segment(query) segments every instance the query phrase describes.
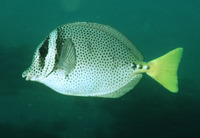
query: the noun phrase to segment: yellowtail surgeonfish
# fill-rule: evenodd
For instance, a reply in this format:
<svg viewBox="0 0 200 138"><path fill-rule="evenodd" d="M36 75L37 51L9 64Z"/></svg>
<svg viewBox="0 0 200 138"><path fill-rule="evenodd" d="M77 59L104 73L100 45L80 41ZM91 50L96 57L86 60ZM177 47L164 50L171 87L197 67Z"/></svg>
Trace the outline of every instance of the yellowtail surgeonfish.
<svg viewBox="0 0 200 138"><path fill-rule="evenodd" d="M149 62L144 62L142 54L128 38L121 33L109 26L95 23L83 22L76 22L63 25L57 28L50 33L42 43L40 43L34 55L32 63L28 69L22 73L22 77L26 79L26 80L35 81L42 83L56 91L62 94L77 96L87 96L111 98L117 98L122 96L135 87L142 77L142 72L147 74L171 92L175 93L178 92L178 84L177 71L182 55L183 48L177 48L164 55Z"/></svg>

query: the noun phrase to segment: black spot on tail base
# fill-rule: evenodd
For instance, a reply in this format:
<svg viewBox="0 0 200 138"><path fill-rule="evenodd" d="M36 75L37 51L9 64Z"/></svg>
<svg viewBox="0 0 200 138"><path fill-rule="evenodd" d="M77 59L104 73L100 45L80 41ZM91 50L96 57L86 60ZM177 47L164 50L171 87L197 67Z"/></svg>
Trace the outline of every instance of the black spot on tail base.
<svg viewBox="0 0 200 138"><path fill-rule="evenodd" d="M135 71L135 68L138 66L133 62L131 65L131 66Z"/></svg>
<svg viewBox="0 0 200 138"><path fill-rule="evenodd" d="M138 65L138 68L141 69L143 68L143 65Z"/></svg>

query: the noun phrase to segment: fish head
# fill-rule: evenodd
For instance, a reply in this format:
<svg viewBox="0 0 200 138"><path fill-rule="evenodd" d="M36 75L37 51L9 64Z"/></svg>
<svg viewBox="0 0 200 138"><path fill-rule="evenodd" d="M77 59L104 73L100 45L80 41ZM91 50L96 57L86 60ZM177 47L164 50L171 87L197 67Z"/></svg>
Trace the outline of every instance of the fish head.
<svg viewBox="0 0 200 138"><path fill-rule="evenodd" d="M26 79L28 81L35 81L39 80L40 77L41 79L42 75L42 68L40 59L38 55L39 55L38 52L38 50L36 50L35 54L34 54L32 62L29 68L22 73L22 77Z"/></svg>
<svg viewBox="0 0 200 138"><path fill-rule="evenodd" d="M22 77L26 79L28 81L36 81L41 82L51 74L53 70L55 65L56 49L55 47L56 43L56 36L55 32L53 32L41 43L40 44L36 50L32 60L32 63L30 67L22 73Z"/></svg>

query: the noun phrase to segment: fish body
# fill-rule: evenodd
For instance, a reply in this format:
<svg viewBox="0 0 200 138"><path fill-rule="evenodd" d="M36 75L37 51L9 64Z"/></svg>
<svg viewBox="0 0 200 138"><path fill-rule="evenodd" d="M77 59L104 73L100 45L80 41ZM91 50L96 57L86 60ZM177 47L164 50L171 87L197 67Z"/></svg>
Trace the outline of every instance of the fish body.
<svg viewBox="0 0 200 138"><path fill-rule="evenodd" d="M125 94L135 87L142 77L142 73L146 73L156 80L169 90L174 92L178 91L177 73L178 65L180 61L182 53L182 48L175 49L172 53L175 51L175 59L177 58L176 65L173 65L174 70L172 75L173 75L175 82L171 86L166 86L167 83L162 84L163 78L159 79L157 72L162 72L162 67L156 64L158 60L154 60L150 62L144 62L142 54L128 38L118 31L109 26L95 23L80 22L63 25L52 31L38 47L35 52L31 66L27 70L22 73L22 77L26 78L26 80L36 81L42 83L60 93L65 95L84 96L88 96L112 98L118 98ZM160 63L164 63L165 59L161 59ZM168 77L164 79L167 80ZM165 70L164 74L166 74Z"/></svg>

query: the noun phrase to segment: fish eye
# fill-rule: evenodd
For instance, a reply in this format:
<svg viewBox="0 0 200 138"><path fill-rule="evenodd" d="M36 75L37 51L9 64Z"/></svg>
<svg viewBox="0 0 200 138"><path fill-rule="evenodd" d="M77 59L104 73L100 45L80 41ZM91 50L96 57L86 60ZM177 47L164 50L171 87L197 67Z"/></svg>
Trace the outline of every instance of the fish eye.
<svg viewBox="0 0 200 138"><path fill-rule="evenodd" d="M40 47L39 52L42 58L45 58L48 52L48 45L49 37L47 37L47 38L44 42L42 46Z"/></svg>
<svg viewBox="0 0 200 138"><path fill-rule="evenodd" d="M44 56L45 58L48 52L48 47L44 46L42 46L39 50L39 52L42 58L43 57L44 59Z"/></svg>

